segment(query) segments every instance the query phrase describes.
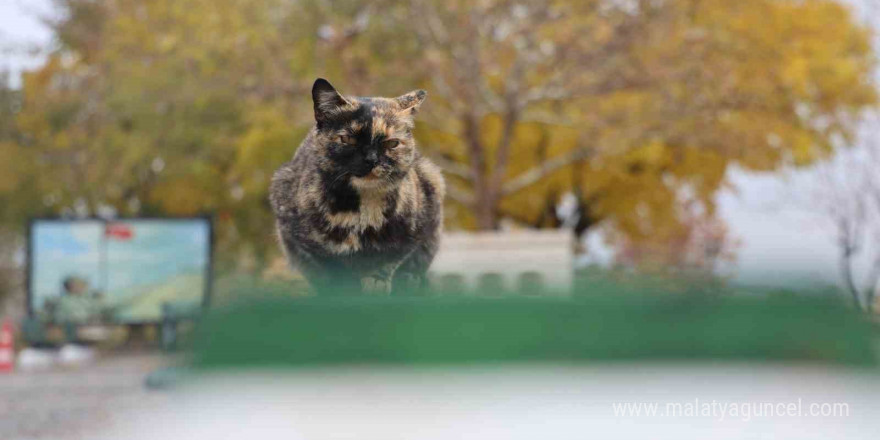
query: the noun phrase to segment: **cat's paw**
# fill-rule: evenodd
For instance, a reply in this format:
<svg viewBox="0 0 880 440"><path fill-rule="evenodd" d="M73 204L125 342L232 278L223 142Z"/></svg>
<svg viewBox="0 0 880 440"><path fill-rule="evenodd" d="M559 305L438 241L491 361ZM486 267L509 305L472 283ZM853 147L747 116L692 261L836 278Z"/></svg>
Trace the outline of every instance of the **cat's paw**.
<svg viewBox="0 0 880 440"><path fill-rule="evenodd" d="M366 277L361 279L361 285L363 293L370 295L389 295L391 291L391 279L384 279L373 277Z"/></svg>
<svg viewBox="0 0 880 440"><path fill-rule="evenodd" d="M411 294L418 293L421 289L423 285L423 278L417 275L409 273L401 273L395 276L393 287L394 289L394 293L398 293L398 291L404 294Z"/></svg>

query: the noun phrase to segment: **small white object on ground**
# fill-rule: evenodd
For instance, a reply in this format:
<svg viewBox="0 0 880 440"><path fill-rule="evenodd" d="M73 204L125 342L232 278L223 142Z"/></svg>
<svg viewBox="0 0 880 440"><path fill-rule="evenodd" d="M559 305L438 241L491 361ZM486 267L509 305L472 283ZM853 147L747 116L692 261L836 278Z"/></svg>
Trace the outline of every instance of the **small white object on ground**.
<svg viewBox="0 0 880 440"><path fill-rule="evenodd" d="M56 352L54 350L31 348L25 348L18 353L17 360L17 370L22 372L43 371L51 369L55 363Z"/></svg>
<svg viewBox="0 0 880 440"><path fill-rule="evenodd" d="M90 348L73 344L67 344L62 347L58 353L57 358L57 362L62 365L69 366L77 366L91 363L95 357L95 350Z"/></svg>

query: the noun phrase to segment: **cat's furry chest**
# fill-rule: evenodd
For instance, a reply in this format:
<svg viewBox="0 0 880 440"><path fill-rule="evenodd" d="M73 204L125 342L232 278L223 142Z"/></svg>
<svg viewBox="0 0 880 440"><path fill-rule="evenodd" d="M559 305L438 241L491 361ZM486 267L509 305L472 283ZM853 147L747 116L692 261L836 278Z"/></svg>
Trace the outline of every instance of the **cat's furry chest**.
<svg viewBox="0 0 880 440"><path fill-rule="evenodd" d="M323 214L324 227L313 229L309 237L330 254L340 256L351 256L361 253L374 253L392 250L410 245L413 240L415 220L410 210L406 209L400 195L407 192L398 187L388 191L366 191L357 193L357 209L333 210L332 194L327 195L331 200L324 200L323 204L328 208Z"/></svg>
<svg viewBox="0 0 880 440"><path fill-rule="evenodd" d="M369 228L379 228L385 223L385 212L388 207L388 195L383 193L375 192L366 192L364 193L358 193L358 205L356 210L336 211L338 212L329 211L325 216L332 227L339 227L348 228L356 231L361 232Z"/></svg>

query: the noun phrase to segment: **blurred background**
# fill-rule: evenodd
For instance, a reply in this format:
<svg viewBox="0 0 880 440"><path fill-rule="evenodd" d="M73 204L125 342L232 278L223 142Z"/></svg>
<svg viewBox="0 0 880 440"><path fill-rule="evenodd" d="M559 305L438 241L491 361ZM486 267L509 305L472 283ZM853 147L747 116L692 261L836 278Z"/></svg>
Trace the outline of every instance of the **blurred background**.
<svg viewBox="0 0 880 440"><path fill-rule="evenodd" d="M0 9L2 89L0 195L4 297L19 292L25 219L35 216L98 217L215 215L218 276L241 274L259 277L282 262L272 234L266 187L273 171L290 157L312 122L308 90L315 77L329 77L345 94L392 95L423 87L432 94L416 128L422 150L443 168L450 187L445 227L450 231L560 229L573 232L575 265L660 273L693 274L757 283L822 283L860 292L864 304L880 277L880 258L876 254L879 179L870 171L877 166L875 7L871 1L561 1L513 2L199 0L174 1L4 0Z"/></svg>
<svg viewBox="0 0 880 440"><path fill-rule="evenodd" d="M510 1L450 2L420 1L154 0L3 0L0 10L0 103L0 226L4 297L21 296L25 221L33 216L102 217L214 215L217 277L269 278L287 273L273 237L266 190L273 171L291 156L312 122L308 89L316 76L330 78L345 94L394 95L417 87L431 92L416 129L422 150L443 168L450 187L446 208L447 231L558 229L571 232L574 271L590 267L663 275L707 277L748 284L836 285L868 307L880 276L880 255L877 248L880 183L872 170L878 165L876 37L876 1Z"/></svg>
<svg viewBox="0 0 880 440"><path fill-rule="evenodd" d="M287 267L275 241L267 191L272 172L291 157L314 120L309 92L315 77L328 78L343 94L394 96L419 87L430 92L415 128L421 151L443 169L449 189L445 206L447 239L434 267L434 283L449 291L470 283L485 292L547 284L578 293L583 286L649 287L669 295L686 292L755 296L780 289L841 299L864 315L880 313L880 114L878 110L880 2L869 0L376 0L0 0L0 316L21 320L27 313L28 220L40 217L113 221L135 217L199 217L212 219L213 263L199 263L208 272L212 304L223 305L248 294L297 296L306 292L301 279Z"/></svg>

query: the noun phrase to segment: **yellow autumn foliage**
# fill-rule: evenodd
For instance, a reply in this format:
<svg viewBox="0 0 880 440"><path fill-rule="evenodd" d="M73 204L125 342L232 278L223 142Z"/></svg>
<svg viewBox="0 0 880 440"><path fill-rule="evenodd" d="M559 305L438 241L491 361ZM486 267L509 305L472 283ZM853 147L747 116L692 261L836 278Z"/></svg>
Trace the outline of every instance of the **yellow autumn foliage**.
<svg viewBox="0 0 880 440"><path fill-rule="evenodd" d="M266 193L271 172L291 156L312 121L309 87L317 75L329 78L346 94L393 95L425 87L430 95L416 129L423 151L446 169L450 188L446 219L450 228L496 228L506 218L525 226L558 227L555 204L571 193L581 202L579 233L603 221L631 241L675 235L683 226L680 207L684 193L712 213L714 198L731 166L767 172L788 164L805 165L826 157L852 137L859 114L878 100L871 78L874 64L868 29L858 24L847 7L831 0L677 0L621 2L593 0L479 1L414 0L361 2L342 0L58 0L65 17L53 26L60 46L42 66L24 77L21 107L14 117L18 138L0 140L0 153L15 160L1 165L0 198L29 200L16 206L9 219L40 213L62 213L79 203L92 211L110 205L122 215L181 215L215 212L223 249L245 246L262 251L274 249Z"/></svg>

